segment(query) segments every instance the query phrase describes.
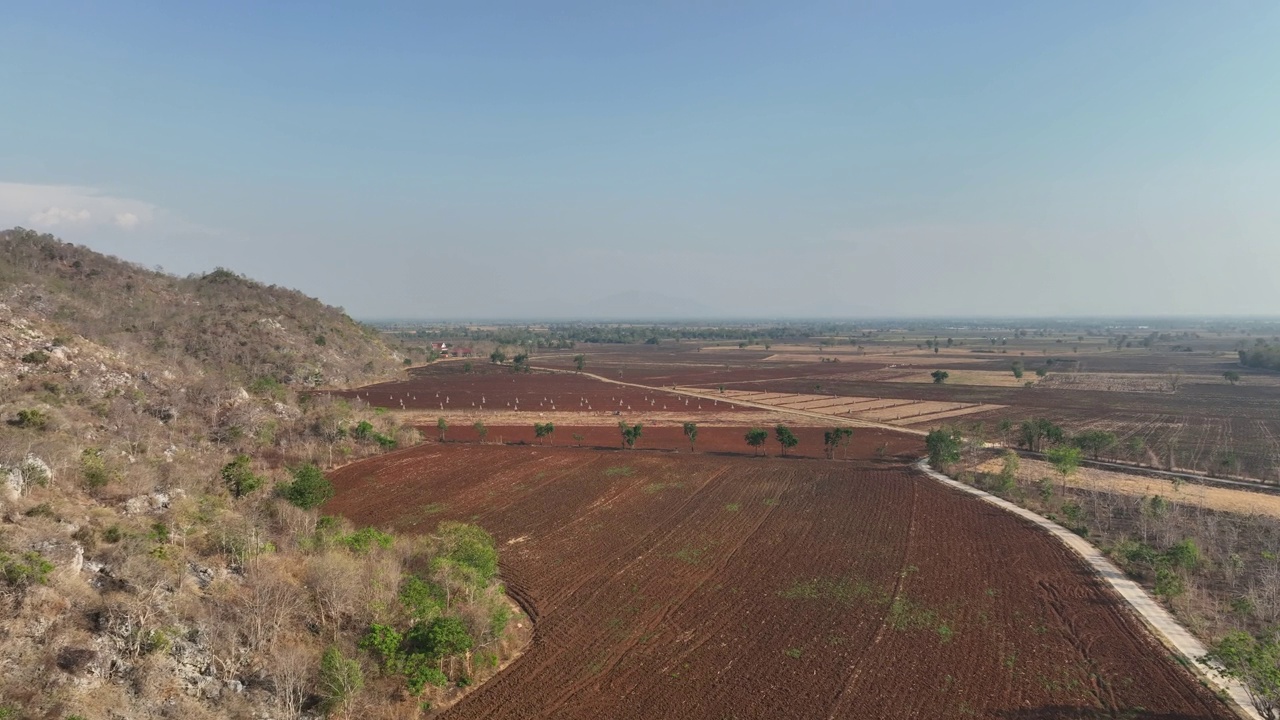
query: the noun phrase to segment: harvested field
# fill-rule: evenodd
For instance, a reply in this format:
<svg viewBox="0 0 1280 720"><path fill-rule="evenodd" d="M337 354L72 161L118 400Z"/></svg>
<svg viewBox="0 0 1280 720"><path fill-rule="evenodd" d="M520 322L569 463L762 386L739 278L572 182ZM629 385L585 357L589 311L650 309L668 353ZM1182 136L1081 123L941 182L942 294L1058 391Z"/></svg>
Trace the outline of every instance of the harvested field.
<svg viewBox="0 0 1280 720"><path fill-rule="evenodd" d="M722 398L765 405L782 409L790 409L902 426L932 423L937 420L997 410L1003 407L976 403L956 403L897 398L817 395L727 389L722 392L702 389L706 397Z"/></svg>
<svg viewBox="0 0 1280 720"><path fill-rule="evenodd" d="M1019 484L1029 486L1044 478L1049 478L1056 484L1085 490L1117 493L1134 497L1153 497L1158 495L1177 503L1244 515L1264 515L1280 518L1280 495L1234 488L1192 483L1176 483L1166 479L1087 467L1079 468L1065 481L1050 462L1023 457L1019 461L1019 468L1015 476ZM1003 462L998 456L972 467L975 471L995 474L1000 472Z"/></svg>
<svg viewBox="0 0 1280 720"><path fill-rule="evenodd" d="M616 426L586 426L558 425L550 441L541 443L536 439L531 425L509 426L490 424L486 438L487 443L599 448L621 448L621 436ZM915 460L926 452L921 437L877 428L856 428L848 446L837 450L836 458L888 460L903 463ZM745 443L746 426L707 426L699 424L696 453L754 455L752 448ZM637 449L689 452L689 444L680 425L645 426ZM827 428L790 426L800 443L788 452L788 456L817 458L824 458L823 433ZM479 442L476 432L470 425L450 429L447 435L449 442ZM779 447L772 435L772 426L764 425L770 432L770 440L762 450L769 455L779 454ZM429 437L436 435L435 426L423 426L420 430ZM583 436L581 442L573 438L575 434Z"/></svg>
<svg viewBox="0 0 1280 720"><path fill-rule="evenodd" d="M473 520L494 534L502 550L502 571L510 592L536 619L534 642L521 658L442 716L449 718L1019 718L1229 718L1233 715L1165 652L1069 550L1016 518L901 467L870 470L845 462L716 457L659 453L429 444L347 466L333 475L339 494L326 508L359 523L422 531L445 519Z"/></svg>

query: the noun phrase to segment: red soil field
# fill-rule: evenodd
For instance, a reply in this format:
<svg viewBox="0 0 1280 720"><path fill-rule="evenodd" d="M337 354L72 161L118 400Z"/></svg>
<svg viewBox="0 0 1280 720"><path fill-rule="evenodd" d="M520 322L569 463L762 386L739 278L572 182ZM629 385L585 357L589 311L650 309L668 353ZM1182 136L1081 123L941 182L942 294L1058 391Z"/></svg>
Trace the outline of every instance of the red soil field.
<svg viewBox="0 0 1280 720"><path fill-rule="evenodd" d="M509 369L476 363L471 373L464 372L461 362L437 363L417 369L406 380L372 385L352 390L331 392L336 396L361 399L374 406L411 410L469 410L473 408L499 411L520 410L551 412L603 411L638 412L643 410L660 411L664 409L696 412L699 404L706 410L731 411L737 407L726 402L694 399L686 407L684 398L654 390L647 390L604 382L591 377L567 373L534 372L530 373L512 373Z"/></svg>
<svg viewBox="0 0 1280 720"><path fill-rule="evenodd" d="M1099 580L1064 546L1007 513L934 483L905 467L862 468L849 462L528 447L428 444L343 467L332 475L339 493L324 509L356 521L406 532L428 531L443 519L464 519L486 527L498 540L507 588L535 620L534 639L520 659L441 716L449 719L584 718L1070 718L1230 718L1234 715L1163 650Z"/></svg>
<svg viewBox="0 0 1280 720"><path fill-rule="evenodd" d="M609 426L579 426L557 425L551 439L540 441L535 437L533 426L489 425L485 443L570 447L622 449L621 437L617 428ZM917 459L926 453L922 437L875 428L855 428L849 445L836 450L836 458L905 462ZM755 451L745 443L746 426L734 427L699 425L695 449L697 453L753 456ZM641 437L636 445L636 449L690 452L690 446L681 426L644 426ZM830 428L807 427L789 426L800 442L788 452L788 456L816 458L824 458L823 433ZM449 427L446 437L450 444L457 442L475 443L479 441L476 431L470 426ZM780 454L780 448L773 435L773 427L765 426L771 436L761 453L772 456ZM426 437L433 438L439 434L433 425L419 428ZM582 442L573 439L574 433L583 436Z"/></svg>

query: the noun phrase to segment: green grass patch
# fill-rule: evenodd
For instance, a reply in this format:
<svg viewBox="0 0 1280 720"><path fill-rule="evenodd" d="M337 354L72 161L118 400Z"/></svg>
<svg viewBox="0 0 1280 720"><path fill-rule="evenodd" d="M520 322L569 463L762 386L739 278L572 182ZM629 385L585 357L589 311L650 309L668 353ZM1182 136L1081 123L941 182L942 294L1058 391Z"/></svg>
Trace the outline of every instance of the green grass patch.
<svg viewBox="0 0 1280 720"><path fill-rule="evenodd" d="M607 477L628 477L635 474L635 470L631 466L621 465L619 466L612 466L605 469L603 474Z"/></svg>
<svg viewBox="0 0 1280 720"><path fill-rule="evenodd" d="M725 505L725 510L729 512L736 512L740 511L741 507L739 503L730 503Z"/></svg>
<svg viewBox="0 0 1280 720"><path fill-rule="evenodd" d="M671 555L673 558L692 565L700 563L707 552L708 548L702 547L685 546Z"/></svg>
<svg viewBox="0 0 1280 720"><path fill-rule="evenodd" d="M685 483L681 482L674 482L672 483L650 483L645 485L642 489L643 494L651 495L659 493L666 489L683 489Z"/></svg>
<svg viewBox="0 0 1280 720"><path fill-rule="evenodd" d="M778 591L778 596L788 600L807 601L822 601L845 606L860 602L884 603L888 601L888 596L885 591L877 589L866 581L857 581L847 578L831 579L827 577L797 582L788 588Z"/></svg>
<svg viewBox="0 0 1280 720"><path fill-rule="evenodd" d="M784 652L787 656L794 659L798 659L802 657L804 653L803 649L794 647L786 650Z"/></svg>

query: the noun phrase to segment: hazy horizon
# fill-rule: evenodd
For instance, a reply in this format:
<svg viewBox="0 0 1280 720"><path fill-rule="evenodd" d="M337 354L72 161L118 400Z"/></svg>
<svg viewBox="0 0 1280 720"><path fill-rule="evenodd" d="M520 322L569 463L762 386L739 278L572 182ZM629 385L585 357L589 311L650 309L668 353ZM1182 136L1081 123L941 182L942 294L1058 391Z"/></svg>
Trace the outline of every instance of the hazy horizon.
<svg viewBox="0 0 1280 720"><path fill-rule="evenodd" d="M1049 5L902 3L851 8L829 3L704 5L499 4L455 7L131 2L109 6L19 1L6 10L9 31L0 61L12 108L0 121L0 226L30 227L141 264L183 274L223 267L315 296L360 318L520 319L1148 318L1264 318L1280 314L1273 269L1280 264L1280 92L1280 5L1147 2Z"/></svg>

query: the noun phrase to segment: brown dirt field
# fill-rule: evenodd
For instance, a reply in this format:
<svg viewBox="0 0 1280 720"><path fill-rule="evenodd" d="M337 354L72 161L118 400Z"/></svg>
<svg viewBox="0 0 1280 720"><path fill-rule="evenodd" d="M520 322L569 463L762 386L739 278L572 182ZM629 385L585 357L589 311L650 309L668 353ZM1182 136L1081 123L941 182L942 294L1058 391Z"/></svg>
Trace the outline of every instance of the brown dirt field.
<svg viewBox="0 0 1280 720"><path fill-rule="evenodd" d="M1067 548L1012 516L903 468L862 469L854 463L575 449L428 444L347 466L332 475L339 492L325 511L401 531L425 531L444 519L469 519L491 531L501 546L503 580L536 623L533 644L511 666L441 716L452 719L563 718L1019 718L1229 718L1233 715L1165 652Z"/></svg>
<svg viewBox="0 0 1280 720"><path fill-rule="evenodd" d="M516 374L509 369L475 362L471 373L464 372L462 363L449 361L415 369L406 380L367 386L348 391L334 391L332 395L360 399L376 407L409 410L476 410L538 412L580 412L619 411L625 413L668 410L697 411L696 402L686 408L683 398L657 390L647 390L604 382L577 374L537 372ZM720 400L714 408L718 411L732 411L737 409ZM713 402L701 401L707 410L713 409Z"/></svg>
<svg viewBox="0 0 1280 720"><path fill-rule="evenodd" d="M572 435L581 434L583 448L621 449L621 436L615 424L610 426L557 425L550 443L538 443L531 425L489 425L485 444L518 444L569 447L579 445ZM855 428L849 445L837 451L836 458L909 462L926 454L921 437L875 428ZM744 438L748 426L706 426L699 424L696 446L696 454L754 455ZM689 444L680 425L645 426L636 449L689 452ZM824 458L823 433L829 428L809 427L795 427L787 423L799 440L799 444L787 452L790 457ZM449 428L446 445L456 442L478 443L478 436L471 426ZM762 425L770 434L770 440L762 450L768 455L778 455L781 449L773 437L773 425ZM436 428L432 425L419 428L428 437L436 437ZM884 450L882 455L876 452L881 446Z"/></svg>

